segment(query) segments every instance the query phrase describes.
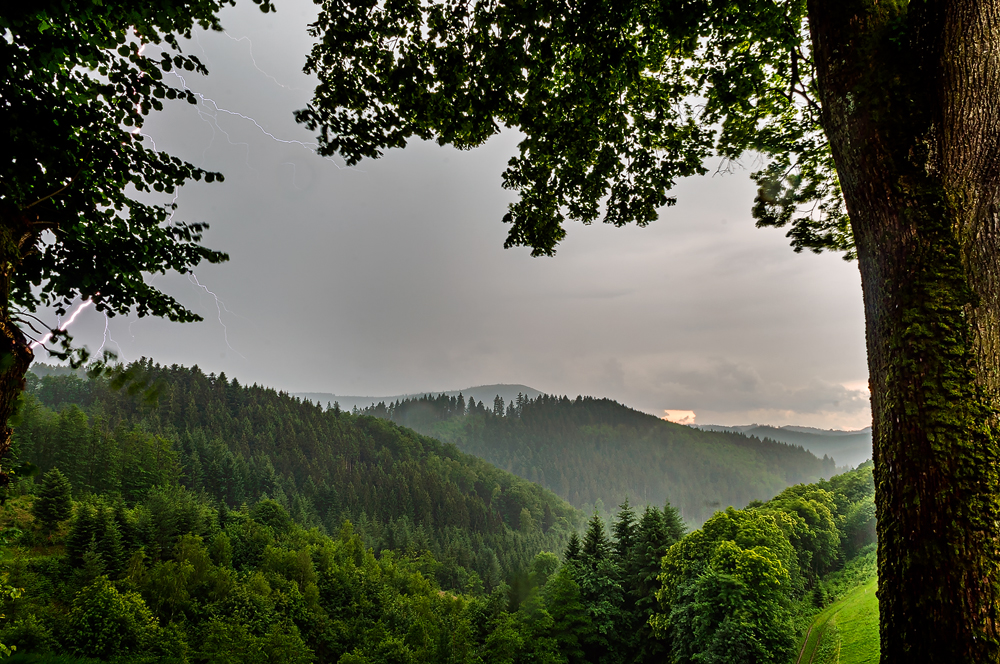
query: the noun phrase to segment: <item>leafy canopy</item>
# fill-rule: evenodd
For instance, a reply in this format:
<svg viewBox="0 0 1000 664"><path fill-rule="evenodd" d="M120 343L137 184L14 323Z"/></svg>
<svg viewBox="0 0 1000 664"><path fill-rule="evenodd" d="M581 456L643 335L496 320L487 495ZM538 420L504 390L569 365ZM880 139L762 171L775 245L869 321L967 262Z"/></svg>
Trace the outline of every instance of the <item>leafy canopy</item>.
<svg viewBox="0 0 1000 664"><path fill-rule="evenodd" d="M146 202L151 192L174 193L186 180L222 180L221 174L208 172L158 150L140 131L147 114L163 108L163 99L197 100L180 79L166 75L181 70L208 73L196 56L182 54L178 36L189 36L194 26L219 30L218 11L234 0L160 0L143 4L124 0L41 0L28 3L13 3L0 14L0 58L5 70L0 83L0 121L3 159L0 166L0 254L9 285L2 291L4 307L21 307L20 324L30 327L30 318L23 313L49 304L62 314L75 297L93 298L97 309L112 314L130 311L182 321L199 320L198 316L145 281L143 274L173 270L183 273L203 260L217 264L228 256L199 245L206 225L173 220L174 204L156 205ZM271 5L263 0L262 9L269 12Z"/></svg>
<svg viewBox="0 0 1000 664"><path fill-rule="evenodd" d="M532 246L533 255L550 255L565 235L564 220L646 225L657 217L659 207L675 203L667 194L678 178L706 172L705 160L713 154L732 161L751 151L771 158L754 176L760 187L753 211L759 225L787 226L795 251L833 249L854 252L829 147L821 129L812 60L809 55L805 0L598 0L586 3L429 0L325 0L310 33L318 39L306 66L321 79L310 105L296 114L298 120L319 133L321 154L341 153L350 165L365 157L374 158L415 136L466 149L482 144L504 127L519 129L524 135L503 176L504 186L521 194L504 218L511 226L505 246Z"/></svg>

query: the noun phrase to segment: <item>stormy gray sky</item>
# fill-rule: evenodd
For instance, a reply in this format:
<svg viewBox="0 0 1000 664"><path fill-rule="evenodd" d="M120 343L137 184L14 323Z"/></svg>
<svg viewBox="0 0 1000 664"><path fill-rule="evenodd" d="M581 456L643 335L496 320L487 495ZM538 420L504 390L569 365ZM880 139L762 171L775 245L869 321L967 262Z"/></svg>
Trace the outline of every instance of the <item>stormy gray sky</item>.
<svg viewBox="0 0 1000 664"><path fill-rule="evenodd" d="M225 307L186 276L157 276L153 282L205 317L203 323L180 325L147 318L119 317L109 320L89 309L72 328L77 341L96 351L103 343L129 361L145 355L160 362L185 364L294 392L330 392L343 395L383 395L453 389L488 383L523 383L548 393L607 396L648 412L692 411L698 423L741 424L753 422L857 429L870 424L861 294L857 267L835 255L793 254L781 230L755 230L750 211L754 190L745 170L683 181L675 191L680 202L647 229L572 225L555 258L531 258L527 249L502 249L506 227L500 220L513 194L500 188L501 174L518 138L510 132L469 153L417 142L350 170L305 148L313 137L293 121L291 112L306 105L313 82L300 71L311 42L305 26L316 11L310 2L282 0L276 14L262 15L250 2L222 13L227 34L201 33L185 47L207 62L211 76L185 75L188 86L207 99L197 107L179 101L151 119L144 130L159 148L226 175L226 183L186 185L177 198L181 218L210 222L206 244L230 253L230 263L195 269L198 282L219 296Z"/></svg>

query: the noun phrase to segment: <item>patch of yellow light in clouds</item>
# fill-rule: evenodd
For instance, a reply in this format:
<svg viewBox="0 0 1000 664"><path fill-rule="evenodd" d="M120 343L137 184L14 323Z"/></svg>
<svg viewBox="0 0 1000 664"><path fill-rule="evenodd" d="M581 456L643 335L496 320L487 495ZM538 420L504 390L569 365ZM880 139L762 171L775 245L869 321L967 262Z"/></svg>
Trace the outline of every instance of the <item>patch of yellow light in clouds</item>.
<svg viewBox="0 0 1000 664"><path fill-rule="evenodd" d="M674 423L686 425L692 425L695 423L696 415L694 411L690 410L674 410L664 409L664 415L660 418Z"/></svg>

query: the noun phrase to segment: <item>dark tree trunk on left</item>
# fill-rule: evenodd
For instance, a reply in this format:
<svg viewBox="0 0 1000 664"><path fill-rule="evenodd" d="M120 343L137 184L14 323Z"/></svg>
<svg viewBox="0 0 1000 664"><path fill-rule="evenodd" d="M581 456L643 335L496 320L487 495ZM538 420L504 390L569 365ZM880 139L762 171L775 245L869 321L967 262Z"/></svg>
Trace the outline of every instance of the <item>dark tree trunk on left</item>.
<svg viewBox="0 0 1000 664"><path fill-rule="evenodd" d="M12 280L21 261L25 247L33 246L34 232L31 219L19 210L4 209L0 221L0 490L9 483L9 452L12 442L12 429L8 423L16 409L19 397L25 386L25 375L34 357L27 339L13 318L12 304L10 299Z"/></svg>

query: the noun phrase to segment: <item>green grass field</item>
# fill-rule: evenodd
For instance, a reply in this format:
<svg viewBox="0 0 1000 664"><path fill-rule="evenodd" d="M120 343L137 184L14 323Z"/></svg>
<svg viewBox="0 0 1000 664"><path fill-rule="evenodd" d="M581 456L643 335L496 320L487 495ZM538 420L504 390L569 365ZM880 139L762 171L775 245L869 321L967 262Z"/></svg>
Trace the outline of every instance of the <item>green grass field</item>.
<svg viewBox="0 0 1000 664"><path fill-rule="evenodd" d="M830 605L815 617L800 648L796 664L876 664L879 660L879 623L878 602L876 597L877 579L873 578L855 589L842 599Z"/></svg>

